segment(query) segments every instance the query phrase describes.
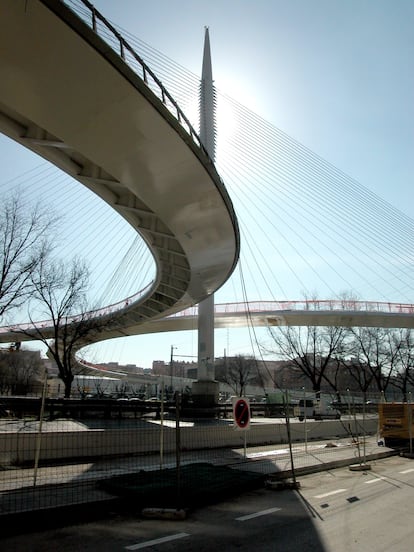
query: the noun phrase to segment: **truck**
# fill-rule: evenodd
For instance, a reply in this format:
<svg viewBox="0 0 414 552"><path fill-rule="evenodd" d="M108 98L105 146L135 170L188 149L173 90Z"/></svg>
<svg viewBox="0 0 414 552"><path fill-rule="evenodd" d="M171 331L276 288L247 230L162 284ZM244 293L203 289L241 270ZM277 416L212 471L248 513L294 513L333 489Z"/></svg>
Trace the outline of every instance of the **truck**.
<svg viewBox="0 0 414 552"><path fill-rule="evenodd" d="M341 412L331 404L321 399L307 398L305 399L300 399L294 409L294 416L296 417L301 421L308 419L320 420L325 419L341 419Z"/></svg>
<svg viewBox="0 0 414 552"><path fill-rule="evenodd" d="M284 417L286 413L287 404L285 403L290 401L289 393L282 391L273 391L266 394L262 401L263 406L264 404L264 415L270 417Z"/></svg>
<svg viewBox="0 0 414 552"><path fill-rule="evenodd" d="M379 431L380 435L383 440L385 446L392 448L407 447L414 438L414 404L405 402L395 402L385 403L378 403Z"/></svg>

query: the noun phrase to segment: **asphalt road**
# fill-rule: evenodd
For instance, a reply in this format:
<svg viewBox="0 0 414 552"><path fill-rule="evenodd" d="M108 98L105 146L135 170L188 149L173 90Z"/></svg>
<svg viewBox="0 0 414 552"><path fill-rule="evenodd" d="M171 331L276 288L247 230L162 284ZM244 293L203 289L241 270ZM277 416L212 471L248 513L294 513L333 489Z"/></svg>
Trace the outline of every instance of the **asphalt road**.
<svg viewBox="0 0 414 552"><path fill-rule="evenodd" d="M146 519L137 512L126 515L112 514L102 520L40 532L0 539L0 548L9 552L118 552L132 550L196 552L230 551L331 552L383 552L391 550L398 552L412 552L414 537L414 500L414 462L409 459L396 456L370 463L371 470L363 472L342 468L299 478L300 491L262 489L244 494L236 498L191 512L186 519L181 521Z"/></svg>

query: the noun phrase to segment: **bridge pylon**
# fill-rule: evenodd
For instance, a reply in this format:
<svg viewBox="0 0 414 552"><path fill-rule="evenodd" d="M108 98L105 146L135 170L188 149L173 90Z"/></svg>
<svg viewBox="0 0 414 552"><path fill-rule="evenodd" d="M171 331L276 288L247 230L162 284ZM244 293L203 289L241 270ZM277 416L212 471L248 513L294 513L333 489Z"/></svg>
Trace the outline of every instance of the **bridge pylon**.
<svg viewBox="0 0 414 552"><path fill-rule="evenodd" d="M192 386L193 405L209 409L218 403L219 383L215 381L214 362L214 293L199 303L198 318L198 379ZM212 160L215 160L215 93L212 74L211 53L208 26L205 31L201 81L200 90L200 139ZM215 415L213 410L210 415Z"/></svg>

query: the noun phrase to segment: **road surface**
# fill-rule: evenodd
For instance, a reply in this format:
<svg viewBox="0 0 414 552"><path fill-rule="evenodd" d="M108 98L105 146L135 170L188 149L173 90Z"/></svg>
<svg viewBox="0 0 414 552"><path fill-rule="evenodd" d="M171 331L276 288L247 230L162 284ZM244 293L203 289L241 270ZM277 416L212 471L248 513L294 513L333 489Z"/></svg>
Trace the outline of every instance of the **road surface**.
<svg viewBox="0 0 414 552"><path fill-rule="evenodd" d="M126 515L112 514L104 519L45 531L0 539L1 548L10 552L71 552L75 550L81 552L143 550L165 552L239 551L322 552L383 552L393 550L400 552L411 552L414 538L414 503L412 499L414 483L414 463L408 458L396 456L371 463L371 470L363 472L342 468L299 478L300 487L299 491L261 489L243 494L238 497L191 512L184 521L144 519L138 512L130 512Z"/></svg>

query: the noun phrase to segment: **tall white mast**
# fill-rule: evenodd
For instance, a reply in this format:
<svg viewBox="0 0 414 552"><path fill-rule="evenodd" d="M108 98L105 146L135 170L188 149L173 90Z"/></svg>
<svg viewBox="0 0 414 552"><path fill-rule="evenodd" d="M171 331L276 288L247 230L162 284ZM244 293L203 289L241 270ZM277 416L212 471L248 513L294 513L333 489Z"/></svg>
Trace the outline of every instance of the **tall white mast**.
<svg viewBox="0 0 414 552"><path fill-rule="evenodd" d="M203 403L207 406L217 402L218 386L214 382L215 375L214 370L214 296L213 294L199 304L198 317L198 380L193 387L193 399L198 398L198 402ZM216 101L213 81L209 32L206 26L205 33L200 94L200 139L210 157L214 162L215 156L215 111Z"/></svg>
<svg viewBox="0 0 414 552"><path fill-rule="evenodd" d="M205 27L205 34L200 92L200 138L210 157L214 162L215 158L215 137L216 133L215 124L215 119L216 97L213 80L212 71L211 55L209 33L208 27Z"/></svg>

